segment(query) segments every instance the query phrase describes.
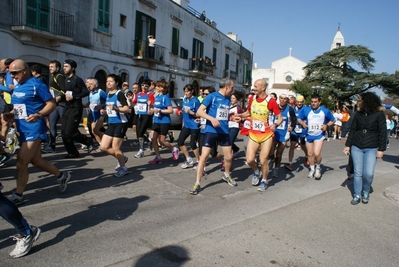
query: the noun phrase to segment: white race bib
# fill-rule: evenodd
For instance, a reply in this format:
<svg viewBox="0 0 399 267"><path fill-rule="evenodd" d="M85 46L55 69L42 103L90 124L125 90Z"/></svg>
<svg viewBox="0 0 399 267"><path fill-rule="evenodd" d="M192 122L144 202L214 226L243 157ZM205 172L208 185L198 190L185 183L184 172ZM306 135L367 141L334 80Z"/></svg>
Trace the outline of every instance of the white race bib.
<svg viewBox="0 0 399 267"><path fill-rule="evenodd" d="M117 117L117 115L116 111L110 108L110 105L115 104L112 102L107 102L106 104L106 108L108 117Z"/></svg>
<svg viewBox="0 0 399 267"><path fill-rule="evenodd" d="M300 125L296 125L295 129L293 130L297 133L302 133L302 127Z"/></svg>
<svg viewBox="0 0 399 267"><path fill-rule="evenodd" d="M286 123L287 122L283 120L283 122L276 128L280 130L285 130Z"/></svg>
<svg viewBox="0 0 399 267"><path fill-rule="evenodd" d="M147 112L147 104L145 103L137 103L136 106L135 105L137 111L140 112Z"/></svg>
<svg viewBox="0 0 399 267"><path fill-rule="evenodd" d="M249 129L250 129L251 125L251 122L249 120L245 120L243 126L244 128Z"/></svg>
<svg viewBox="0 0 399 267"><path fill-rule="evenodd" d="M14 109L14 118L18 120L25 119L28 117L27 114L26 105L24 104L15 104L13 105Z"/></svg>
<svg viewBox="0 0 399 267"><path fill-rule="evenodd" d="M216 117L217 120L226 120L226 121L228 120L229 110L226 108L217 108L217 112Z"/></svg>
<svg viewBox="0 0 399 267"><path fill-rule="evenodd" d="M255 120L253 121L252 122L252 129L258 131L265 132L265 123L263 121Z"/></svg>

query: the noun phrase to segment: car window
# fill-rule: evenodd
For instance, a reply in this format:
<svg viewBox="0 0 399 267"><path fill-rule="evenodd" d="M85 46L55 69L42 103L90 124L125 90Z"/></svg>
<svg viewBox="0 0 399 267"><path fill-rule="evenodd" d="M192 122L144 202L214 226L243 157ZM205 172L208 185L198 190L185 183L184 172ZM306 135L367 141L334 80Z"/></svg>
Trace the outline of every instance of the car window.
<svg viewBox="0 0 399 267"><path fill-rule="evenodd" d="M175 102L177 107L182 107L183 105L183 100L181 99L174 99L174 103Z"/></svg>

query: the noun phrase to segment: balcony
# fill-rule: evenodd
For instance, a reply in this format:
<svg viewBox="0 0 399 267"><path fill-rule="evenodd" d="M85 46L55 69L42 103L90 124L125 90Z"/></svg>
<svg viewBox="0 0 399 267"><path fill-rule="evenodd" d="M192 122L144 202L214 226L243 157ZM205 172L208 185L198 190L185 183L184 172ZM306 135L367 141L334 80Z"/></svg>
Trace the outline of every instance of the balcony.
<svg viewBox="0 0 399 267"><path fill-rule="evenodd" d="M21 40L27 41L31 41L33 36L39 36L56 42L57 43L61 41L68 42L73 40L74 16L70 14L42 5L35 3L35 1L18 0L14 0L9 3L12 3L12 23L11 30L17 32L21 33Z"/></svg>
<svg viewBox="0 0 399 267"><path fill-rule="evenodd" d="M139 40L134 40L133 49L133 59L146 61L158 64L163 64L164 62L164 54L165 48L156 44L150 48L149 43L147 40L137 39Z"/></svg>
<svg viewBox="0 0 399 267"><path fill-rule="evenodd" d="M189 71L188 71L191 76L196 76L200 77L213 76L214 70L216 65L207 58L205 60L202 58L192 58L191 61Z"/></svg>

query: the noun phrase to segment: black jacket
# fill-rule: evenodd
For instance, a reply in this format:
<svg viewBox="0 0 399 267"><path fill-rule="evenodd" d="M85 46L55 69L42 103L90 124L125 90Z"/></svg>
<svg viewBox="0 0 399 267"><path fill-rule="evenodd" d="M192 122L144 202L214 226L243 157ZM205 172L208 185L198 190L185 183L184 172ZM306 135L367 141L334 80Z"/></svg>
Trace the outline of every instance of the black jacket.
<svg viewBox="0 0 399 267"><path fill-rule="evenodd" d="M386 121L384 113L382 111L378 111L373 113L357 112L354 116L350 129L348 138L345 145L349 147L353 145L359 148L376 148L380 151L386 151L386 128Z"/></svg>

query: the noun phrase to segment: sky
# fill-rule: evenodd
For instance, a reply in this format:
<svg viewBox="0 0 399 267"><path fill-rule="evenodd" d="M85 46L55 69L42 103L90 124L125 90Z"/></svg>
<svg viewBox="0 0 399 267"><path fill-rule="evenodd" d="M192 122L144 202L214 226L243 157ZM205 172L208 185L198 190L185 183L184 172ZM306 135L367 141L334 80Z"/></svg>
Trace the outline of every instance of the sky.
<svg viewBox="0 0 399 267"><path fill-rule="evenodd" d="M230 32L238 34L238 40L242 41L243 46L252 51L254 55L254 61L258 68L270 68L273 61L289 56L289 48L291 47L293 56L305 62L309 62L318 56L330 50L331 44L339 26L345 40L345 45L364 45L374 52L370 55L377 61L374 65L373 73L385 72L392 74L399 69L399 0L335 0L331 1L321 0L190 0L189 6L200 12L206 11L206 16L217 23L218 30L224 33Z"/></svg>

